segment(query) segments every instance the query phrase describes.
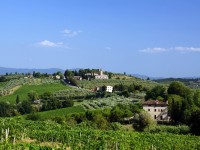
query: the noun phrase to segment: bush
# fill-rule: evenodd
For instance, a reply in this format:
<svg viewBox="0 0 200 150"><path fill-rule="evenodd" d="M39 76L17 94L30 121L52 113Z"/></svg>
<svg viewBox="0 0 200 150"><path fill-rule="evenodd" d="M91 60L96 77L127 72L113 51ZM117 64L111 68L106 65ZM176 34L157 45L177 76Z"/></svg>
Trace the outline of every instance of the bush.
<svg viewBox="0 0 200 150"><path fill-rule="evenodd" d="M26 120L31 120L36 121L41 119L41 116L40 115L35 113L30 113L32 114L28 114L26 117Z"/></svg>
<svg viewBox="0 0 200 150"><path fill-rule="evenodd" d="M116 131L121 129L122 127L122 125L118 122L114 122L109 124L109 129L114 130Z"/></svg>
<svg viewBox="0 0 200 150"><path fill-rule="evenodd" d="M198 135L199 137L200 133L200 110L198 111L197 111L193 113L192 114L190 118L189 125L190 123L190 132L195 135Z"/></svg>
<svg viewBox="0 0 200 150"><path fill-rule="evenodd" d="M185 125L174 126L164 125L160 125L149 129L148 132L153 133L158 133L163 132L177 134L188 134L189 132L189 127Z"/></svg>
<svg viewBox="0 0 200 150"><path fill-rule="evenodd" d="M54 117L51 119L57 123L61 124L64 123L65 119L64 117L59 116L55 117Z"/></svg>
<svg viewBox="0 0 200 150"><path fill-rule="evenodd" d="M133 128L137 131L144 131L145 128L149 128L150 126L155 124L155 120L153 120L153 119L150 115L150 114L144 111L140 112L139 114L135 114L133 121Z"/></svg>

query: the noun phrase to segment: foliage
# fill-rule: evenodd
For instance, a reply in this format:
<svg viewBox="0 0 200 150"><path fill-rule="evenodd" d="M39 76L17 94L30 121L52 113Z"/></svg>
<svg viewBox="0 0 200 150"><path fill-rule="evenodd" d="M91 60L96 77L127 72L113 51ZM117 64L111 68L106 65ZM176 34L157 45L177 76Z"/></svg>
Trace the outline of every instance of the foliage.
<svg viewBox="0 0 200 150"><path fill-rule="evenodd" d="M28 114L26 117L27 120L31 120L36 121L41 119L41 116L40 115L35 113L30 113L32 114Z"/></svg>
<svg viewBox="0 0 200 150"><path fill-rule="evenodd" d="M180 82L172 82L169 87L168 90L169 110L170 116L171 114L171 119L176 122L180 122L185 123L187 124L190 118L192 113L199 109L198 102L199 97L198 92L197 90L195 94L193 94L193 91Z"/></svg>
<svg viewBox="0 0 200 150"><path fill-rule="evenodd" d="M134 85L134 90L145 90L150 89L157 85L158 85L158 83L151 81L143 80L136 78L132 77L129 79L124 80L118 79L114 79L114 78L106 80L99 80L101 79L97 80L98 79L87 81L89 80L85 80L77 81L78 87L82 87L82 86L87 89L94 89L96 87L102 87L104 84L105 86L109 85L114 87L116 85L120 85L129 86ZM128 92L133 92L131 88L131 90L129 89L130 91ZM125 90L124 88L122 91Z"/></svg>
<svg viewBox="0 0 200 150"><path fill-rule="evenodd" d="M178 126L172 125L174 126L170 125L159 125L151 127L147 130L147 132L154 133L166 133L181 134L189 134L190 132L189 127L185 125L176 125Z"/></svg>
<svg viewBox="0 0 200 150"><path fill-rule="evenodd" d="M139 114L135 114L133 121L133 128L138 131L144 131L145 128L149 128L150 126L155 124L155 122L150 115L150 114L145 111L140 112Z"/></svg>
<svg viewBox="0 0 200 150"><path fill-rule="evenodd" d="M28 99L32 102L35 100L37 100L39 98L37 93L35 91L31 91L26 95L28 95Z"/></svg>
<svg viewBox="0 0 200 150"><path fill-rule="evenodd" d="M18 107L18 111L23 115L24 114L31 113L33 109L32 110L31 102L27 100L25 100L21 102L17 107Z"/></svg>
<svg viewBox="0 0 200 150"><path fill-rule="evenodd" d="M7 117L12 115L12 111L13 109L10 104L9 104L5 102L0 102L0 117Z"/></svg>
<svg viewBox="0 0 200 150"><path fill-rule="evenodd" d="M195 135L198 135L199 137L200 133L200 110L197 111L192 113L191 117L190 118L189 125L190 123L190 132Z"/></svg>
<svg viewBox="0 0 200 150"><path fill-rule="evenodd" d="M0 126L1 131L0 135L3 142L0 143L1 149L128 149L126 150L133 149L137 150L140 149L170 149L183 150L199 149L200 143L200 136L183 135L179 135L167 133L161 133L157 134L136 132L118 131L108 130L100 130L84 127L86 126L80 126L70 127L66 124L59 124L55 122L49 121L39 121L23 120L18 118L14 119L7 118L5 119L0 119L1 122L3 122ZM7 144L5 141L5 129L9 129L10 131L7 137ZM31 143L27 143L27 141L22 139L36 139ZM41 145L45 143L49 143L49 147ZM22 145L20 141L25 141Z"/></svg>
<svg viewBox="0 0 200 150"><path fill-rule="evenodd" d="M147 92L145 98L146 100L151 99L155 100L159 98L159 97L166 98L166 91L165 87L159 85L157 86L156 86L152 89L148 91Z"/></svg>
<svg viewBox="0 0 200 150"><path fill-rule="evenodd" d="M168 89L168 94L175 94L181 96L181 97L190 99L192 94L190 89L183 84L183 83L176 81L175 81L171 83Z"/></svg>
<svg viewBox="0 0 200 150"><path fill-rule="evenodd" d="M198 107L200 107L200 89L199 89L195 91L194 96L194 104Z"/></svg>

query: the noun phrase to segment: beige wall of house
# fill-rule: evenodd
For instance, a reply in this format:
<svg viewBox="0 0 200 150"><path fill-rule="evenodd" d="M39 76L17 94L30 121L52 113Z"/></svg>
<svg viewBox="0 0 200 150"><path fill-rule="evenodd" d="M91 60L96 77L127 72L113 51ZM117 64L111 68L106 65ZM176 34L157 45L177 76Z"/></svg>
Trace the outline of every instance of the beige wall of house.
<svg viewBox="0 0 200 150"><path fill-rule="evenodd" d="M169 120L168 115L168 107L166 106L159 106L153 105L155 106L151 105L147 106L149 105L143 105L143 109L149 113L153 119L161 121L162 120Z"/></svg>

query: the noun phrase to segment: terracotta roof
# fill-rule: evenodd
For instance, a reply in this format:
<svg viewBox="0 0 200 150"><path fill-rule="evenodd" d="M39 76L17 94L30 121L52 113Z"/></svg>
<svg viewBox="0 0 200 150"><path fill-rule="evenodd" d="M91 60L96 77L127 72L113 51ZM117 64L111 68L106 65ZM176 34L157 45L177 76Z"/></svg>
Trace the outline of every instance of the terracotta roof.
<svg viewBox="0 0 200 150"><path fill-rule="evenodd" d="M163 105L167 106L168 104L168 102L164 102L157 100L150 100L143 102L142 106L143 105Z"/></svg>

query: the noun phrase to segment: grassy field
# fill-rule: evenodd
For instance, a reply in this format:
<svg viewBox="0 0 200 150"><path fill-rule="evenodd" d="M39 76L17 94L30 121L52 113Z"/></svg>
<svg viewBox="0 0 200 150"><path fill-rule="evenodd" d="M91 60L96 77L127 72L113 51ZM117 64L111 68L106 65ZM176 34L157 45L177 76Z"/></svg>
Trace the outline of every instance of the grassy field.
<svg viewBox="0 0 200 150"><path fill-rule="evenodd" d="M84 107L78 106L73 106L75 107L71 107L59 109L47 111L41 112L36 113L39 114L43 120L44 119L48 118L57 117L66 116L67 114L78 113L84 112L86 111L82 108Z"/></svg>
<svg viewBox="0 0 200 150"><path fill-rule="evenodd" d="M35 85L25 85L21 87L12 94L10 95L0 97L0 101L7 101L11 103L15 103L15 102L17 95L19 95L20 101L25 100L27 99L27 95L30 91L34 91L38 93L40 95L44 93L45 92L54 92L60 90L68 89L71 87L67 86L66 86L62 84L56 83L51 83L53 84L49 84Z"/></svg>

